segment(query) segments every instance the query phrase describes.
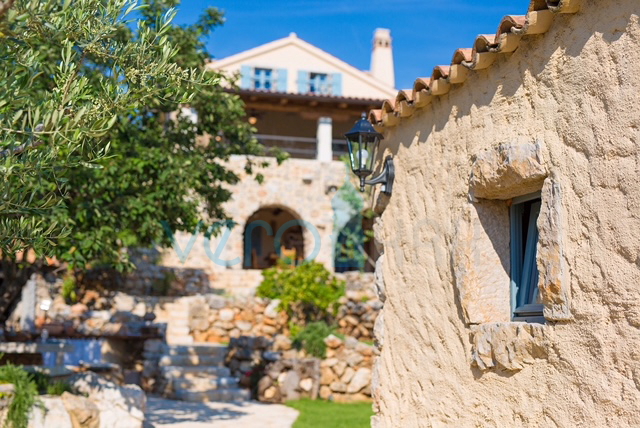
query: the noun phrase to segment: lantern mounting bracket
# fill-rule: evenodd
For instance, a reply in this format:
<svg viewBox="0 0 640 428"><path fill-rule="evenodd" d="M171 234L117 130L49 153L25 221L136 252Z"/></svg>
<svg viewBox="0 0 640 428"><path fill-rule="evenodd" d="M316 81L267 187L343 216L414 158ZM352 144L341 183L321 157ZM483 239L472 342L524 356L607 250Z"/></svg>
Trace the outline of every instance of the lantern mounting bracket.
<svg viewBox="0 0 640 428"><path fill-rule="evenodd" d="M392 156L387 156L384 162L383 170L380 175L367 181L365 177L360 177L360 191L364 192L365 185L383 184L382 192L387 195L391 195L395 176L395 171Z"/></svg>

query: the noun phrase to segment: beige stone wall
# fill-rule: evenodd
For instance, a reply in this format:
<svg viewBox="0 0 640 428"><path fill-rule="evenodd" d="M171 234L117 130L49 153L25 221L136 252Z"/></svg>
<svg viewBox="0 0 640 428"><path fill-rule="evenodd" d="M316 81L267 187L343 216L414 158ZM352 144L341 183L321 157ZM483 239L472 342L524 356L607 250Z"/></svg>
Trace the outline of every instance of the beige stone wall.
<svg viewBox="0 0 640 428"><path fill-rule="evenodd" d="M383 213L376 225L376 235L385 252L378 263L378 290L386 302L375 326L382 353L374 369L372 391L379 413L372 423L377 427L578 427L627 427L640 425L640 290L640 187L638 180L640 153L640 29L637 0L603 2L585 0L579 14L555 16L551 30L543 36L528 36L515 53L501 55L490 69L472 72L467 81L386 132L384 145L394 157L396 181L389 201L380 195L376 205ZM510 198L537 190L542 192L538 262L546 325L509 322L508 206Z"/></svg>
<svg viewBox="0 0 640 428"><path fill-rule="evenodd" d="M193 244L185 261L181 261L175 249L166 249L163 253L162 262L164 266L179 267L204 271L209 277L210 287L238 294L251 293L262 280L261 270L242 269L243 257L243 236L247 220L262 207L279 207L287 210L296 217L308 223L309 227L303 229L305 257L313 257L328 268L333 269L333 227L334 215L331 203L337 189L343 184L347 173L344 163L339 161L325 162L301 159L289 159L278 166L273 158L252 158L256 166L265 161L270 163L269 167L255 168L254 172L260 172L265 177L262 185L244 171L246 160L245 156L232 156L227 166L241 177L239 183L230 187L233 197L224 206L225 211L237 224L229 231L223 230L221 234L207 242L200 233L195 240L190 234L176 233L178 245L185 253L191 239ZM222 261L230 261L227 266L222 262L215 263L215 255Z"/></svg>

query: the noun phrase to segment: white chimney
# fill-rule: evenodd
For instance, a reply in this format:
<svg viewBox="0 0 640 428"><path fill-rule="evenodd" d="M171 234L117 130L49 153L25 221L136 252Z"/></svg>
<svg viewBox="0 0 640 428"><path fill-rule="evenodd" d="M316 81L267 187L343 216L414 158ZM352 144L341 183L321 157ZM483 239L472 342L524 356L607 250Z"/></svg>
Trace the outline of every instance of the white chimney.
<svg viewBox="0 0 640 428"><path fill-rule="evenodd" d="M375 30L373 44L373 49L371 59L371 75L378 80L384 83L390 87L395 89L395 84L394 65L392 49L392 41L389 29L379 28Z"/></svg>

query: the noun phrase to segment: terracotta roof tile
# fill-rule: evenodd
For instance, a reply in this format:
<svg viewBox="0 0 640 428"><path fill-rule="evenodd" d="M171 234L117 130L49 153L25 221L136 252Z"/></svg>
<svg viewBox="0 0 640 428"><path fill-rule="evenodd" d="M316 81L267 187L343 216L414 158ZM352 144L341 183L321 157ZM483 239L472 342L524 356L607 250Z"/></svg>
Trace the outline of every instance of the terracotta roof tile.
<svg viewBox="0 0 640 428"><path fill-rule="evenodd" d="M415 80L412 90L405 89L398 92L395 100L384 100L381 109L370 110L369 119L379 131L384 127L396 126L401 118L411 116L416 109L429 105L435 96L441 96L449 92L452 84L463 84L469 74L476 70L489 69L499 55L515 51L519 46L524 36L528 36L545 33L551 27L555 13L577 13L583 0L531 0L527 15L507 15L500 21L496 34L487 34L479 35L475 40L472 48L462 48L455 51L450 65L439 65L434 68L431 77L420 77Z"/></svg>

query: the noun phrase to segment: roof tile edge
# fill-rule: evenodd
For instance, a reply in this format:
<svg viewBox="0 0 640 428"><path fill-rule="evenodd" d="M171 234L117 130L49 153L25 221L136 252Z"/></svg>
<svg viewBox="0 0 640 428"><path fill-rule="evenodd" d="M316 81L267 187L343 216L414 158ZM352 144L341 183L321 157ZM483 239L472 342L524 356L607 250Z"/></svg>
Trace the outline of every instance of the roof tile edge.
<svg viewBox="0 0 640 428"><path fill-rule="evenodd" d="M475 39L473 48L463 48L455 51L450 65L435 66L431 77L420 77L415 80L413 89L400 90L395 100L385 100L380 109L370 110L368 118L380 133L386 128L396 126L402 118L410 117L419 108L423 108L431 104L432 97L445 95L449 91L452 84L463 84L471 71L489 68L500 54L514 52L519 46L523 36L542 34L548 31L553 23L554 16L558 13L572 14L579 12L582 0L531 0L528 13L524 16L510 15L503 17L495 35L480 35Z"/></svg>

